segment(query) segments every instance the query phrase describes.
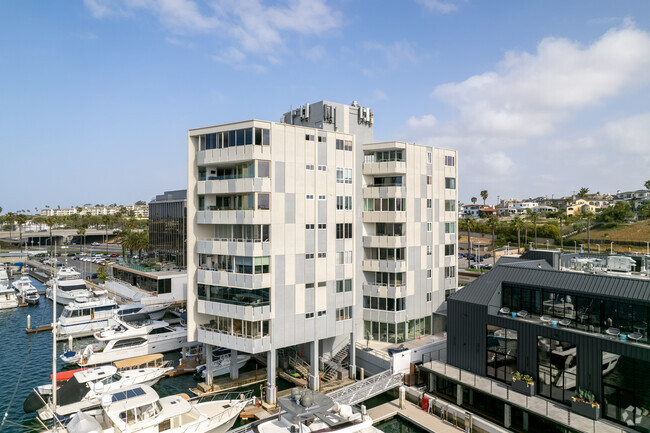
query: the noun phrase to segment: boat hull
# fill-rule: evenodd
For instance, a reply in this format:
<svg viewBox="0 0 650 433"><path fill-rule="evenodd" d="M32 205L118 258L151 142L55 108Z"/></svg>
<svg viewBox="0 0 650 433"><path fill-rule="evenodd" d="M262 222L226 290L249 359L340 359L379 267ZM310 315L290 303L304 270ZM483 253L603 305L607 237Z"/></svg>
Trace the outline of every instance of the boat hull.
<svg viewBox="0 0 650 433"><path fill-rule="evenodd" d="M83 355L78 365L82 367L93 365L100 365L134 357L158 353L162 353L180 350L187 341L187 331L182 332L178 331L163 340L149 341L141 345L133 347L127 347L105 351L94 351L88 356Z"/></svg>

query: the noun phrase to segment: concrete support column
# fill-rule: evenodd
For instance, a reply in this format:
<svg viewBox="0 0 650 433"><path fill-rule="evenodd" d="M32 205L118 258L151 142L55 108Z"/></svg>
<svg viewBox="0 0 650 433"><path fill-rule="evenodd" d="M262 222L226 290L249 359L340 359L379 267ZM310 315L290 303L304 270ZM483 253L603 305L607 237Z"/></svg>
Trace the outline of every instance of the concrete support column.
<svg viewBox="0 0 650 433"><path fill-rule="evenodd" d="M504 426L509 429L511 425L511 406L508 404L504 404Z"/></svg>
<svg viewBox="0 0 650 433"><path fill-rule="evenodd" d="M309 379L309 385L310 389L317 391L319 390L319 384L320 380L319 375L319 340L314 340L311 344L311 360L310 358L311 369Z"/></svg>
<svg viewBox="0 0 650 433"><path fill-rule="evenodd" d="M239 376L239 371L237 363L238 357L238 351L236 350L231 350L230 355L230 378L233 379L237 379Z"/></svg>
<svg viewBox="0 0 650 433"><path fill-rule="evenodd" d="M462 385L458 384L457 385L457 404L458 406L462 406L463 402L463 389Z"/></svg>
<svg viewBox="0 0 650 433"><path fill-rule="evenodd" d="M356 357L355 342L354 333L350 333L350 347L349 354L350 366L349 377L352 379L356 379Z"/></svg>
<svg viewBox="0 0 650 433"><path fill-rule="evenodd" d="M271 349L267 354L267 381L266 402L275 406L276 402L276 378L277 358L276 349Z"/></svg>
<svg viewBox="0 0 650 433"><path fill-rule="evenodd" d="M208 344L204 344L204 349L206 364L205 383L211 387L213 383L213 359L212 354L213 350L213 346Z"/></svg>

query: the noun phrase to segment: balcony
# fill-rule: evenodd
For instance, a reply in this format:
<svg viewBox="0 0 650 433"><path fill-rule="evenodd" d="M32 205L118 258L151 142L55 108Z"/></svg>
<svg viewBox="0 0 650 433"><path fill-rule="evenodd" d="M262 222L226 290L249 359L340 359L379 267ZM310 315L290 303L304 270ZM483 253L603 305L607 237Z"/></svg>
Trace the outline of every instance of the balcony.
<svg viewBox="0 0 650 433"><path fill-rule="evenodd" d="M407 222L407 217L405 211L394 211L396 212L388 211L364 211L362 217L364 223L403 223Z"/></svg>
<svg viewBox="0 0 650 433"><path fill-rule="evenodd" d="M406 285L390 286L383 284L365 284L365 282L362 286L364 296L372 296L388 298L402 298L407 296L407 290Z"/></svg>
<svg viewBox="0 0 650 433"><path fill-rule="evenodd" d="M363 311L363 319L366 321L371 321L385 323L399 323L407 321L407 315L406 310L398 311L376 310L364 308Z"/></svg>
<svg viewBox="0 0 650 433"><path fill-rule="evenodd" d="M384 236L368 235L363 237L363 247L374 248L401 248L406 247L406 236Z"/></svg>
<svg viewBox="0 0 650 433"><path fill-rule="evenodd" d="M212 194L231 194L242 193L265 192L271 192L271 180L268 178L240 178L238 179L208 180L199 180L197 183L197 191L199 195Z"/></svg>
<svg viewBox="0 0 650 433"><path fill-rule="evenodd" d="M241 305L198 299L198 312L207 315L233 318L253 322L264 320L268 320L271 318L270 305L252 306L254 305Z"/></svg>
<svg viewBox="0 0 650 433"><path fill-rule="evenodd" d="M198 334L198 341L204 343L236 350L252 354L262 353L271 350L271 339L270 335L266 335L258 337L250 338L232 333L226 333L213 328L208 324L199 325Z"/></svg>
<svg viewBox="0 0 650 433"><path fill-rule="evenodd" d="M363 164L363 175L393 175L406 174L406 161L387 161L385 162L368 162Z"/></svg>
<svg viewBox="0 0 650 433"><path fill-rule="evenodd" d="M271 214L269 210L219 210L215 211L205 210L199 210L196 214L196 220L197 224L271 224Z"/></svg>
<svg viewBox="0 0 650 433"><path fill-rule="evenodd" d="M271 156L271 146L247 145L200 151L196 152L196 162L199 167L204 166L228 163L243 162L261 159L270 160Z"/></svg>
<svg viewBox="0 0 650 433"><path fill-rule="evenodd" d="M245 274L221 271L215 269L197 269L196 278L197 283L215 285L256 289L271 287L272 277L270 273L264 274Z"/></svg>
<svg viewBox="0 0 650 433"><path fill-rule="evenodd" d="M404 260L380 260L364 259L362 262L362 267L363 271L376 272L406 272L407 268L406 261Z"/></svg>
<svg viewBox="0 0 650 433"><path fill-rule="evenodd" d="M197 241L197 252L200 254L216 254L242 256L270 256L271 254L270 250L271 246L269 241L264 242L258 241L241 241L233 239L214 239L203 239Z"/></svg>
<svg viewBox="0 0 650 433"><path fill-rule="evenodd" d="M403 185L399 186L382 186L366 185L363 189L363 198L406 198L406 186Z"/></svg>

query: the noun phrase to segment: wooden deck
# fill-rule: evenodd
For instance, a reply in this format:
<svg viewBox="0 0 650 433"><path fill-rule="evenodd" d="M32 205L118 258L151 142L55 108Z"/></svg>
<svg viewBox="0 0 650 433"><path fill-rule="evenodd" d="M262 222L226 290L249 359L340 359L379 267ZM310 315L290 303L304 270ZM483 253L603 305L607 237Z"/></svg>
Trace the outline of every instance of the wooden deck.
<svg viewBox="0 0 650 433"><path fill-rule="evenodd" d="M228 374L214 378L212 388L202 381L196 388L190 389L193 393L199 396L208 395L227 391L244 386L258 383L265 382L267 378L267 368L262 368L254 371L250 371L239 374L239 378L235 379L231 379Z"/></svg>
<svg viewBox="0 0 650 433"><path fill-rule="evenodd" d="M441 433L457 433L465 430L443 421L439 418L424 411L412 403L406 401L404 410L399 408L399 401L397 399L368 410L368 412L374 423L391 418L397 415L404 417L421 428L430 432Z"/></svg>

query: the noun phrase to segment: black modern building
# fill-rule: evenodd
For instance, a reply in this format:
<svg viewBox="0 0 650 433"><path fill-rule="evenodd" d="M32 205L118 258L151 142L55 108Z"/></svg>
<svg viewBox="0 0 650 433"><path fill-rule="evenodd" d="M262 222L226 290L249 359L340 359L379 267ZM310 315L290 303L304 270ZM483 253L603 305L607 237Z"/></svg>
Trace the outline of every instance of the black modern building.
<svg viewBox="0 0 650 433"><path fill-rule="evenodd" d="M622 425L627 429L646 432L650 431L650 347L648 323L650 316L650 280L606 274L594 274L556 270L558 255L549 252L546 258L543 253L537 260L507 260L448 298L447 333L447 364L475 375L501 382L510 390L515 372L532 376L534 380L534 393L543 400L573 411L579 410L573 398L579 388L592 392L605 421ZM483 415L516 431L580 431L550 417L481 392L468 383L441 374L425 369L430 375L429 391L435 395Z"/></svg>
<svg viewBox="0 0 650 433"><path fill-rule="evenodd" d="M175 191L168 191L163 194L157 196L149 204L149 244L150 250L158 254L158 256L164 260L176 263L177 266L186 267L187 229L187 219L186 200L187 190L177 190Z"/></svg>

